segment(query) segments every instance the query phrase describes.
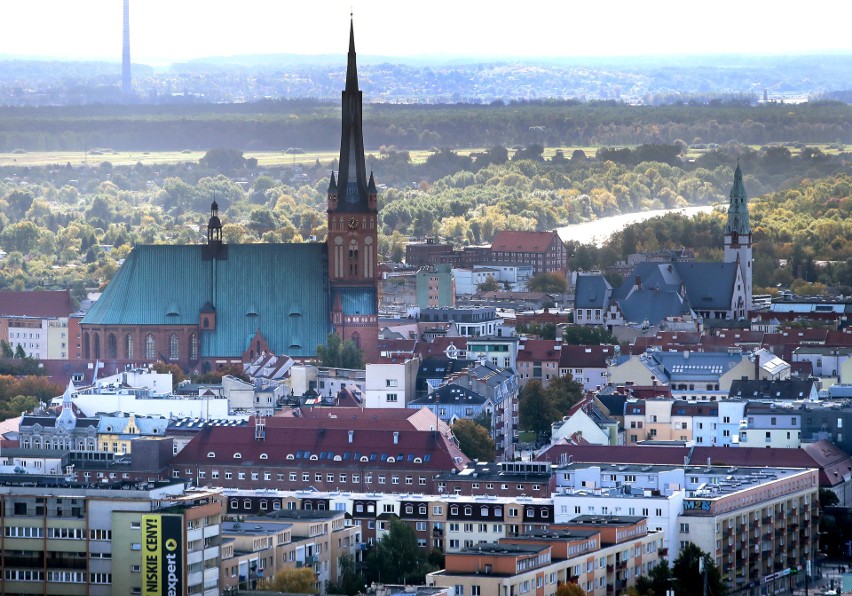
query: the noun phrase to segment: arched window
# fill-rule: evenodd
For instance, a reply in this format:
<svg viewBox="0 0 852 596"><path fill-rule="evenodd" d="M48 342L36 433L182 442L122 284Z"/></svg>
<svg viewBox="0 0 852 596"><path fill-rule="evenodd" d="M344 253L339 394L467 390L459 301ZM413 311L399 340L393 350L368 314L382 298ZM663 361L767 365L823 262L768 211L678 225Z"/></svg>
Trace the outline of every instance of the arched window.
<svg viewBox="0 0 852 596"><path fill-rule="evenodd" d="M350 275L358 275L358 264L359 250L357 241L353 239L349 244L349 271Z"/></svg>
<svg viewBox="0 0 852 596"><path fill-rule="evenodd" d="M358 332L354 332L351 337L351 339L356 348L361 349L360 338L360 336Z"/></svg>
<svg viewBox="0 0 852 596"><path fill-rule="evenodd" d="M194 361L198 361L198 342L196 334L191 334L189 339L190 351L190 360Z"/></svg>
<svg viewBox="0 0 852 596"><path fill-rule="evenodd" d="M132 334L127 334L125 340L125 353L126 359L130 360L134 358L134 353L133 338Z"/></svg>
<svg viewBox="0 0 852 596"><path fill-rule="evenodd" d="M110 333L107 338L107 358L112 359L117 359L117 341L116 336L112 333Z"/></svg>
<svg viewBox="0 0 852 596"><path fill-rule="evenodd" d="M100 342L100 337L98 333L94 333L94 353L93 355L94 359L101 359Z"/></svg>
<svg viewBox="0 0 852 596"><path fill-rule="evenodd" d="M151 360L155 359L156 349L156 345L154 337L152 334L148 334L145 339L145 355L146 359Z"/></svg>
<svg viewBox="0 0 852 596"><path fill-rule="evenodd" d="M204 317L203 320L203 327L206 328L204 329L209 328L209 319L208 317Z"/></svg>
<svg viewBox="0 0 852 596"><path fill-rule="evenodd" d="M179 343L177 335L178 334L172 333L169 338L169 356L170 360L179 360Z"/></svg>
<svg viewBox="0 0 852 596"><path fill-rule="evenodd" d="M83 334L83 355L86 360L91 359L90 352L90 337L88 332Z"/></svg>

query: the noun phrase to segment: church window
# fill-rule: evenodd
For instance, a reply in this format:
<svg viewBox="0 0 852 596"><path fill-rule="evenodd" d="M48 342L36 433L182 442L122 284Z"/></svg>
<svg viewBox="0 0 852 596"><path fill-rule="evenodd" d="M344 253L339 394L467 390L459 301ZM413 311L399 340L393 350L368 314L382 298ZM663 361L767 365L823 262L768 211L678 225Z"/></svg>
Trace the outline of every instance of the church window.
<svg viewBox="0 0 852 596"><path fill-rule="evenodd" d="M133 338L132 334L127 334L125 340L125 351L126 359L134 359L134 353Z"/></svg>
<svg viewBox="0 0 852 596"><path fill-rule="evenodd" d="M169 338L169 356L170 360L179 360L179 343L177 335L178 334L172 333Z"/></svg>
<svg viewBox="0 0 852 596"><path fill-rule="evenodd" d="M353 343L357 349L361 349L360 339L360 335L356 332L352 334L351 339Z"/></svg>
<svg viewBox="0 0 852 596"><path fill-rule="evenodd" d="M148 334L145 339L145 358L150 360L155 358L156 350L156 345L155 340L153 335Z"/></svg>
<svg viewBox="0 0 852 596"><path fill-rule="evenodd" d="M194 361L198 360L198 342L196 334L191 334L189 339L190 351L190 360Z"/></svg>
<svg viewBox="0 0 852 596"><path fill-rule="evenodd" d="M359 249L357 241L353 239L350 241L349 248L349 275L358 275L358 267Z"/></svg>
<svg viewBox="0 0 852 596"><path fill-rule="evenodd" d="M93 359L101 359L100 342L100 337L98 333L94 333L94 350Z"/></svg>
<svg viewBox="0 0 852 596"><path fill-rule="evenodd" d="M203 326L205 329L209 328L209 319L206 317L204 317L203 322Z"/></svg>
<svg viewBox="0 0 852 596"><path fill-rule="evenodd" d="M83 334L83 354L85 359L90 359L90 337L88 332Z"/></svg>
<svg viewBox="0 0 852 596"><path fill-rule="evenodd" d="M107 358L112 359L117 359L117 341L116 337L113 333L109 333L107 340Z"/></svg>

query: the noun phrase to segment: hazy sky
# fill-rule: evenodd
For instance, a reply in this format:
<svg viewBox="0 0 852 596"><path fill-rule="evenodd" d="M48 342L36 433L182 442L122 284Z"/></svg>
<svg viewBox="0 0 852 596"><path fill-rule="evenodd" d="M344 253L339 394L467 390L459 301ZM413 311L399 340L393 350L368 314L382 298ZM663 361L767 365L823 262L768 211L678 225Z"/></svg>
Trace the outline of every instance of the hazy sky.
<svg viewBox="0 0 852 596"><path fill-rule="evenodd" d="M730 53L787 54L826 52L852 53L852 38L847 31L852 9L846 1L805 3L782 0L718 0L711 2L680 0L517 0L510 2L499 0L272 0L131 0L131 41L133 62L163 64L198 57L264 53L345 54L350 9L354 11L358 53L393 56L426 55L505 56L605 56L609 55ZM0 55L121 61L122 0L3 0L0 27Z"/></svg>

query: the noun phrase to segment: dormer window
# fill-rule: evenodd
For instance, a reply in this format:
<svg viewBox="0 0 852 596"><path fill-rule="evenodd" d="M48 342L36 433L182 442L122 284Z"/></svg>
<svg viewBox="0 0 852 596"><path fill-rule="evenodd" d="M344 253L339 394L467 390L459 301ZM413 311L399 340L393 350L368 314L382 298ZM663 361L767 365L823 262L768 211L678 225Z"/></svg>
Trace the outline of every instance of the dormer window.
<svg viewBox="0 0 852 596"><path fill-rule="evenodd" d="M216 456L215 452L211 451L212 452L208 452L207 457L210 458L215 458Z"/></svg>
<svg viewBox="0 0 852 596"><path fill-rule="evenodd" d="M260 460L264 460L268 459L268 455L268 454L264 453L260 454Z"/></svg>
<svg viewBox="0 0 852 596"><path fill-rule="evenodd" d="M234 453L233 458L236 459L241 459L242 457L241 453L237 452L238 453Z"/></svg>

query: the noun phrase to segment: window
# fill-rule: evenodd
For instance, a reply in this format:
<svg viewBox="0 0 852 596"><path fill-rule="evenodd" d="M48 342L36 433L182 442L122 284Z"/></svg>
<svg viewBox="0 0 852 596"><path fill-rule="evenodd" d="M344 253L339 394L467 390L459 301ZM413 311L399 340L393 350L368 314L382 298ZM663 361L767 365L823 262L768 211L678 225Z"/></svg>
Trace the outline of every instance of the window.
<svg viewBox="0 0 852 596"><path fill-rule="evenodd" d="M386 395L386 402L394 403L398 401L398 397L396 393L389 393L387 394Z"/></svg>
<svg viewBox="0 0 852 596"><path fill-rule="evenodd" d="M398 385L398 380L394 379L386 379L386 387L397 387Z"/></svg>
<svg viewBox="0 0 852 596"><path fill-rule="evenodd" d="M146 359L153 360L156 356L156 344L153 335L148 334L145 339L145 355Z"/></svg>
<svg viewBox="0 0 852 596"><path fill-rule="evenodd" d="M179 343L177 335L178 334L172 333L169 338L169 356L170 360L179 360Z"/></svg>

